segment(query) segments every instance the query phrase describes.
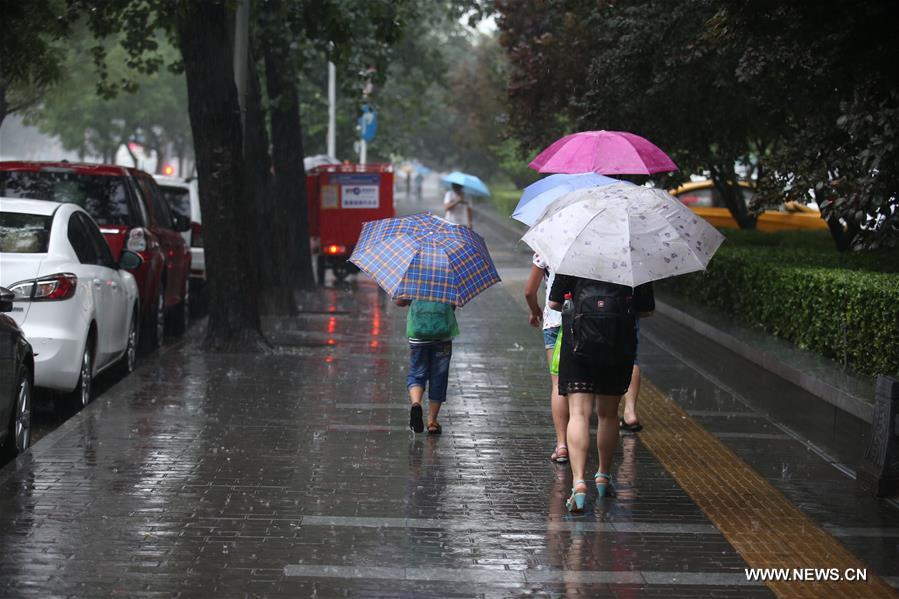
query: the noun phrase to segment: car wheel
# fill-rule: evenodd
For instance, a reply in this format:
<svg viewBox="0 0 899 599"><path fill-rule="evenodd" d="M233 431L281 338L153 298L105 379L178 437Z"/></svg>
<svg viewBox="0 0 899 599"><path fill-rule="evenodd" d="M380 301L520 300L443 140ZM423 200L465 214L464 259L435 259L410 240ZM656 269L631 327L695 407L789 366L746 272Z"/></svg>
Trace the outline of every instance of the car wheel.
<svg viewBox="0 0 899 599"><path fill-rule="evenodd" d="M163 284L160 281L156 299L147 315L146 325L141 328L146 333L141 336L141 343L147 351L153 351L161 347L164 339L165 329L165 292Z"/></svg>
<svg viewBox="0 0 899 599"><path fill-rule="evenodd" d="M135 305L132 315L128 333L125 352L120 361L118 369L120 374L124 376L132 372L136 368L138 337L138 309Z"/></svg>
<svg viewBox="0 0 899 599"><path fill-rule="evenodd" d="M173 334L180 336L186 331L189 325L189 321L190 311L189 306L190 299L189 286L185 283L182 300L171 314L170 328Z"/></svg>
<svg viewBox="0 0 899 599"><path fill-rule="evenodd" d="M72 398L75 405L83 408L92 401L93 385L93 335L90 335L85 345L81 361L79 380L75 388L72 393Z"/></svg>
<svg viewBox="0 0 899 599"><path fill-rule="evenodd" d="M14 409L10 419L8 434L2 453L7 457L12 458L30 448L31 440L32 387L30 375L27 366L21 365L18 371L15 389L15 396Z"/></svg>

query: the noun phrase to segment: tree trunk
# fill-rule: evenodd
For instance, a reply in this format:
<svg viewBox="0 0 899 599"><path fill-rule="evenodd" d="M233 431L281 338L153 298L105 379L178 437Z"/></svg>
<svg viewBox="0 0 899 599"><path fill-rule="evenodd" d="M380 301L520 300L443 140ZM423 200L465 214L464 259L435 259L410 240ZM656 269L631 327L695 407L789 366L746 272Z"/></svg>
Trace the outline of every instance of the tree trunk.
<svg viewBox="0 0 899 599"><path fill-rule="evenodd" d="M302 134L296 78L298 69L291 61L288 32L283 20L278 17L280 5L279 0L271 0L266 6L269 18L268 27L284 29L281 35L266 34L262 39L266 76L266 85L271 107L272 153L275 180L274 199L277 207L276 212L287 216L289 242L286 247L290 272L294 288L302 290L313 289L315 285L311 260Z"/></svg>
<svg viewBox="0 0 899 599"><path fill-rule="evenodd" d="M7 116L8 105L6 97L6 89L5 85L0 84L0 127Z"/></svg>
<svg viewBox="0 0 899 599"><path fill-rule="evenodd" d="M846 226L841 222L839 216L833 213L827 206L826 198L817 192L811 191L819 208L821 217L827 225L836 249L841 252L844 252L852 249L854 239L859 232L859 227L850 223Z"/></svg>
<svg viewBox="0 0 899 599"><path fill-rule="evenodd" d="M715 187L740 229L756 229L756 216L750 214L736 175L732 166L724 166L718 165L710 169L712 180Z"/></svg>
<svg viewBox="0 0 899 599"><path fill-rule="evenodd" d="M126 139L119 145L124 145L133 163L134 168L139 168L139 160L130 147L130 142Z"/></svg>
<svg viewBox="0 0 899 599"><path fill-rule="evenodd" d="M297 315L297 310L290 281L287 258L284 248L288 247L288 216L274 200L271 181L271 161L268 150L269 146L261 97L261 91L255 58L251 56L248 65L247 121L246 160L247 202L255 207L257 215L257 242L262 259L259 264L259 283L258 288L261 313L271 315Z"/></svg>
<svg viewBox="0 0 899 599"><path fill-rule="evenodd" d="M243 139L239 104L234 78L233 53L227 42L229 35L225 0L184 3L176 24L178 40L184 63L188 92L188 107L195 151L203 219L208 290L209 315L204 350L234 353L264 351L268 346L261 332L255 274L259 260L255 235L255 217L252 207L244 199Z"/></svg>
<svg viewBox="0 0 899 599"><path fill-rule="evenodd" d="M166 143L161 137L154 132L148 130L148 136L151 141L150 148L154 151L156 155L155 174L159 175L164 174L165 160L165 154L164 150Z"/></svg>

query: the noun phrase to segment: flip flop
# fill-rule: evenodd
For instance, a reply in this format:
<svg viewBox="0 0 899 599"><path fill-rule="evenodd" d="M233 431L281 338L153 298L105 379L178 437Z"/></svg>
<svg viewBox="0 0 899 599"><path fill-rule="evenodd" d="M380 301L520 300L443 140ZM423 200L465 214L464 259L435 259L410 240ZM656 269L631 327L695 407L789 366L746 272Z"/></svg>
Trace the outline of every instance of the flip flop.
<svg viewBox="0 0 899 599"><path fill-rule="evenodd" d="M442 429L441 425L437 423L428 424L427 431L429 435L442 435Z"/></svg>
<svg viewBox="0 0 899 599"><path fill-rule="evenodd" d="M623 417L619 417L619 426L620 430L627 432L634 433L640 432L643 428L639 422L633 424L629 424L625 421Z"/></svg>
<svg viewBox="0 0 899 599"><path fill-rule="evenodd" d="M567 445L558 445L554 450L551 456L551 461L555 463L562 464L567 463L569 460Z"/></svg>
<svg viewBox="0 0 899 599"><path fill-rule="evenodd" d="M422 405L418 404L412 404L410 411L410 428L416 433L421 433L424 429Z"/></svg>

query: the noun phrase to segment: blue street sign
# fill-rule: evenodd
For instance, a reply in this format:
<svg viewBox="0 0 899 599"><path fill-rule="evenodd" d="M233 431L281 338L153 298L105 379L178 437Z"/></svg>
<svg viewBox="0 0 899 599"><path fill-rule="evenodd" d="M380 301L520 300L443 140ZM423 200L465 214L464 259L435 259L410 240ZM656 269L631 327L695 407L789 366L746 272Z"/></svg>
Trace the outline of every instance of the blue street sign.
<svg viewBox="0 0 899 599"><path fill-rule="evenodd" d="M377 128L377 119L375 113L368 104L362 104L362 110L363 114L359 117L358 122L361 133L361 137L366 143L370 142L374 139Z"/></svg>

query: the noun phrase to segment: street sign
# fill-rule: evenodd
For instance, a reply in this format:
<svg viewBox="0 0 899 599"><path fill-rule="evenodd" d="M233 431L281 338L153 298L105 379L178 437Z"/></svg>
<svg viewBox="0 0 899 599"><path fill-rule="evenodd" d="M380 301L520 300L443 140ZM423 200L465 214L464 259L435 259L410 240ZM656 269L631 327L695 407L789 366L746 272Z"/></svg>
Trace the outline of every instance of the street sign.
<svg viewBox="0 0 899 599"><path fill-rule="evenodd" d="M360 126L361 138L366 142L370 142L374 139L377 128L377 119L375 113L368 104L362 104L362 110L363 114L359 117L358 122L359 128Z"/></svg>

